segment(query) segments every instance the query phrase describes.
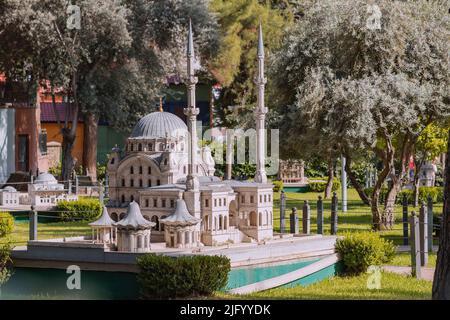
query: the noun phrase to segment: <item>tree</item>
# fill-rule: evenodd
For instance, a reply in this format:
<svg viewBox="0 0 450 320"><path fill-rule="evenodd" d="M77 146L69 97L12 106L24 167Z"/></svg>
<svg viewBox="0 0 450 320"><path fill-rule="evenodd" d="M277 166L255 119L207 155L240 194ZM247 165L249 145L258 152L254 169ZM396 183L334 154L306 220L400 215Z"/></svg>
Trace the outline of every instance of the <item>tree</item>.
<svg viewBox="0 0 450 320"><path fill-rule="evenodd" d="M439 249L437 255L436 267L434 275L432 293L432 298L435 300L450 300L450 129L448 132L448 142L445 172L444 203L441 227L441 231L439 239Z"/></svg>
<svg viewBox="0 0 450 320"><path fill-rule="evenodd" d="M393 207L396 196L406 178L408 161L418 137L428 125L449 114L448 93L445 88L450 84L448 53L449 22L446 18L447 9L444 2L438 1L419 2L379 1L375 7L363 1L310 1L306 7L304 16L291 31L279 53L273 73L275 84L278 90L277 102L290 107L281 109L282 119L288 118L295 119L290 123L299 123L306 117L312 119L308 124L308 130L323 137L322 142L328 141L349 159L356 152L372 151L383 163L383 168L379 173L370 202L372 210L374 229L391 228L394 222ZM387 178L391 181L383 211L379 207L379 198L381 189ZM285 136L297 141L298 136L290 133L293 128L288 126ZM316 149L318 140L313 139L309 146Z"/></svg>
<svg viewBox="0 0 450 320"><path fill-rule="evenodd" d="M418 206L419 198L419 176L421 169L425 162L430 161L436 159L440 155L446 152L447 142L447 129L441 125L436 124L432 123L423 130L419 136L415 145L414 154L415 173L414 174L414 207Z"/></svg>
<svg viewBox="0 0 450 320"><path fill-rule="evenodd" d="M222 86L221 95L217 104L219 108L218 113L224 125L231 126L238 124L245 128L248 123L253 123L252 116L247 111L256 101L253 81L256 69L257 33L257 27L261 21L263 28L266 58L270 60L272 51L280 45L284 30L292 21L292 16L288 6L283 6L284 10L270 6L273 1L243 0L211 0L210 9L217 15L222 37L217 55L209 63L208 68L214 77Z"/></svg>
<svg viewBox="0 0 450 320"><path fill-rule="evenodd" d="M0 35L11 38L17 37L21 42L11 41L7 42L1 53L0 60L10 59L9 63L1 63L8 75L14 75L25 79L30 78L37 82L44 80L49 84L52 93L58 88L63 88L63 92L67 94L70 105L70 117L61 120L57 114L58 122L63 137L62 150L63 155L62 170L62 180L70 180L74 165L72 154L80 109L80 87L83 83L83 79L90 78L99 69L103 69L115 63L120 64L124 55L131 45L131 38L128 32L125 7L115 1L85 0L75 1L78 9L71 7L65 0L46 0L42 1L32 0L19 1L15 0L3 0L2 5ZM15 57L14 52L18 47L21 54Z"/></svg>

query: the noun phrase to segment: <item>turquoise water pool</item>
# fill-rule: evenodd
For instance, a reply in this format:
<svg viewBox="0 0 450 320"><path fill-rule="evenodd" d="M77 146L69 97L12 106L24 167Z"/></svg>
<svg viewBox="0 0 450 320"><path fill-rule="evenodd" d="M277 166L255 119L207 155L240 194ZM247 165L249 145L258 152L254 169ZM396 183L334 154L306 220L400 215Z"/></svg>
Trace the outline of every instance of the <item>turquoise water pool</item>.
<svg viewBox="0 0 450 320"><path fill-rule="evenodd" d="M232 269L229 274L228 284L226 290L240 287L265 280L285 274L304 267L319 260L320 259L311 259L307 260L295 261L294 262L278 264L274 264L263 266L254 266L238 268Z"/></svg>

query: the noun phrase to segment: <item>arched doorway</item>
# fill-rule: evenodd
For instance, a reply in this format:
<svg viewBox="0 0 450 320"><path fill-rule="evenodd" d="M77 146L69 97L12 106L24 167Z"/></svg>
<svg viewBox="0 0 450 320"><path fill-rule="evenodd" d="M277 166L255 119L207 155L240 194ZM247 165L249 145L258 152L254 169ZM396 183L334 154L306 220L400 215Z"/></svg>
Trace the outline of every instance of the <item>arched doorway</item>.
<svg viewBox="0 0 450 320"><path fill-rule="evenodd" d="M151 222L154 222L155 224L156 225L152 227L152 230L159 230L159 221L158 216L155 215L151 217Z"/></svg>
<svg viewBox="0 0 450 320"><path fill-rule="evenodd" d="M257 221L257 213L255 211L251 211L253 212L250 212L250 225L253 226L258 226Z"/></svg>
<svg viewBox="0 0 450 320"><path fill-rule="evenodd" d="M118 222L118 214L116 212L112 212L114 213L111 213L111 219L116 222Z"/></svg>
<svg viewBox="0 0 450 320"><path fill-rule="evenodd" d="M238 214L236 200L232 200L229 204L229 225L232 226L237 226L238 224Z"/></svg>

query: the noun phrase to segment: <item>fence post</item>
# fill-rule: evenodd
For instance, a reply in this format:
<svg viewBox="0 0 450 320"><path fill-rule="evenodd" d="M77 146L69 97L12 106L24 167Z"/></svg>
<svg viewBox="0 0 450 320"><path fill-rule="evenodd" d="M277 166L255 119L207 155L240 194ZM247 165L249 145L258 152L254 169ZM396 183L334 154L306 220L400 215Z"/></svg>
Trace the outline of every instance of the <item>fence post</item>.
<svg viewBox="0 0 450 320"><path fill-rule="evenodd" d="M427 201L428 224L428 250L429 252L433 252L433 228L434 224L433 209L433 201L431 195L429 195Z"/></svg>
<svg viewBox="0 0 450 320"><path fill-rule="evenodd" d="M337 233L338 213L338 198L336 192L333 192L331 207L331 235L336 235Z"/></svg>
<svg viewBox="0 0 450 320"><path fill-rule="evenodd" d="M283 190L282 189L280 196L280 233L285 233L285 211L286 205L285 207L286 201L286 196Z"/></svg>
<svg viewBox="0 0 450 320"><path fill-rule="evenodd" d="M419 220L416 215L415 211L412 211L410 222L410 226L411 234L410 232L411 240L411 258L412 276L421 279L421 270L420 247L420 239Z"/></svg>
<svg viewBox="0 0 450 320"><path fill-rule="evenodd" d="M317 234L323 234L323 203L322 196L319 195L318 197L317 206Z"/></svg>
<svg viewBox="0 0 450 320"><path fill-rule="evenodd" d="M38 220L37 211L36 211L34 206L31 206L31 210L29 214L29 240L37 240L37 228Z"/></svg>
<svg viewBox="0 0 450 320"><path fill-rule="evenodd" d="M403 217L403 245L408 245L408 236L409 238L408 229L408 198L406 194L404 192L402 201Z"/></svg>
<svg viewBox="0 0 450 320"><path fill-rule="evenodd" d="M78 177L79 176L75 175L75 194L78 195L79 193L79 184Z"/></svg>
<svg viewBox="0 0 450 320"><path fill-rule="evenodd" d="M298 234L299 232L299 226L298 221L297 208L295 207L292 208L292 212L290 215L290 233L294 234Z"/></svg>
<svg viewBox="0 0 450 320"><path fill-rule="evenodd" d="M420 209L419 221L420 227L420 248L421 266L426 266L428 263L428 218L427 209L424 201L422 201Z"/></svg>
<svg viewBox="0 0 450 320"><path fill-rule="evenodd" d="M303 207L303 211L302 224L303 234L310 234L310 206L307 199L306 201L305 199Z"/></svg>
<svg viewBox="0 0 450 320"><path fill-rule="evenodd" d="M68 193L69 195L72 194L72 181L73 180L69 179L68 184Z"/></svg>

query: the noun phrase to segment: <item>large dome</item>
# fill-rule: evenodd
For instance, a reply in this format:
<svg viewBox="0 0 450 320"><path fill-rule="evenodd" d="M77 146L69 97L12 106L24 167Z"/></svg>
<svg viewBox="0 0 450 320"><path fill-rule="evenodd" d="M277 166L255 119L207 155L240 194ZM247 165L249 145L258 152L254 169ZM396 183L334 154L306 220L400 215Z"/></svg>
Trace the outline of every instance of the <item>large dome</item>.
<svg viewBox="0 0 450 320"><path fill-rule="evenodd" d="M36 179L34 181L35 184L57 184L57 180L56 179L52 174L48 173L40 173Z"/></svg>
<svg viewBox="0 0 450 320"><path fill-rule="evenodd" d="M173 114L168 112L153 112L141 118L134 128L131 134L131 138L161 138L167 135L169 136L174 135L177 130L183 132L187 131L187 127L185 123L180 118Z"/></svg>

